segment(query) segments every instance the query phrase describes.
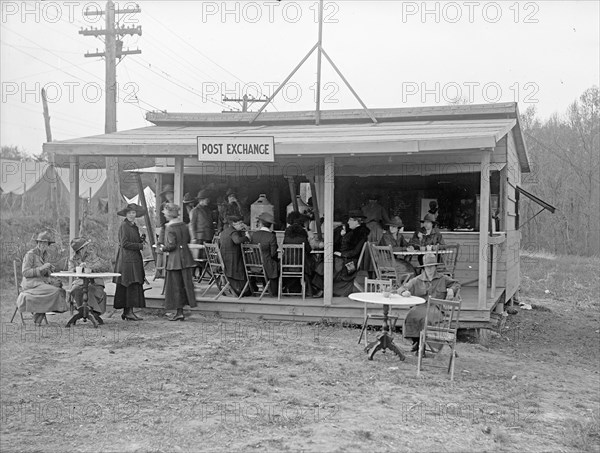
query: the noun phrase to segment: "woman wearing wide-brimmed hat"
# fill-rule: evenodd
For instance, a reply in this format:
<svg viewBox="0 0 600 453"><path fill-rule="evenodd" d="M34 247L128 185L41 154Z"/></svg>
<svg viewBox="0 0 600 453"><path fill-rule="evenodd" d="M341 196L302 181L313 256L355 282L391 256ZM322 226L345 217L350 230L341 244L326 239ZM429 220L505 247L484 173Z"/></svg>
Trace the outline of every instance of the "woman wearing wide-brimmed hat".
<svg viewBox="0 0 600 453"><path fill-rule="evenodd" d="M138 227L135 223L135 219L144 215L146 211L143 207L133 203L128 205L116 214L125 218L119 229L119 244L114 271L120 273L120 277L115 278L116 288L114 299L114 309L123 309L122 319L133 321L142 320L133 313L133 308L141 308L146 307L143 287L145 276L142 253L145 241L145 235L140 236Z"/></svg>
<svg viewBox="0 0 600 453"><path fill-rule="evenodd" d="M229 224L228 217L240 217L243 219L245 213L241 203L238 199L238 195L237 190L233 188L229 188L226 192L225 196L226 198L226 203L219 206L219 212L218 231L223 231Z"/></svg>
<svg viewBox="0 0 600 453"><path fill-rule="evenodd" d="M189 225L191 238L193 243L201 244L212 241L214 234L213 219L212 212L209 207L210 199L210 194L208 190L202 188L197 195L198 205L190 212L190 223Z"/></svg>
<svg viewBox="0 0 600 453"><path fill-rule="evenodd" d="M180 209L178 205L169 202L164 208L164 214L167 220L165 228L165 242L160 245L160 250L169 254L166 264L165 297L165 306L166 310L177 309L176 314L169 320L174 321L184 321L183 306L188 305L195 308L196 304L193 281L193 272L196 265L188 246L190 239L188 227L178 218Z"/></svg>
<svg viewBox="0 0 600 453"><path fill-rule="evenodd" d="M399 216L395 216L386 223L386 231L379 242L378 246L391 246L394 251L399 251L406 250L408 243L402 234L403 226L403 222ZM399 275L406 274L410 274L415 275L415 269L411 264L400 256L395 256L394 265Z"/></svg>
<svg viewBox="0 0 600 453"><path fill-rule="evenodd" d="M50 244L55 243L51 232L46 231L39 234L36 239L36 247L26 253L23 259L22 268L22 272L23 278L21 284L22 289L17 300L17 305L20 312L29 312L34 313L34 323L39 326L47 312L64 312L68 309L66 301L66 292L61 286L57 286L51 283L50 274L54 271L54 267L51 263L47 262L48 256L48 248Z"/></svg>
<svg viewBox="0 0 600 453"><path fill-rule="evenodd" d="M408 250L414 250L412 249L420 250L436 248L441 249L445 248L445 243L442 234L437 228L437 221L434 215L427 213L421 221L422 227L414 232L413 236L410 240ZM418 256L419 264L423 264L423 256Z"/></svg>
<svg viewBox="0 0 600 453"><path fill-rule="evenodd" d="M74 254L69 261L69 271L75 271L76 267L80 267L91 270L93 272L107 272L111 270L110 263L101 260L90 246L92 241L86 238L78 237L72 240L70 244ZM93 315L100 324L103 324L103 320L99 316L106 312L106 301L105 284L104 279L98 278L91 279L88 285L88 305ZM78 308L83 304L83 279L77 279L72 283L71 295L74 299Z"/></svg>
<svg viewBox="0 0 600 453"><path fill-rule="evenodd" d="M247 230L247 226L245 225L241 216L229 216L225 227L220 236L220 250L223 260L225 273L233 291L239 296L245 285L247 280L243 259L241 244L251 242ZM248 289L245 295L252 295Z"/></svg>
<svg viewBox="0 0 600 453"><path fill-rule="evenodd" d="M424 271L418 276L413 278L399 288L398 293L404 296L408 296L412 295L425 298L430 296L439 299L454 299L457 294L460 287L460 283L448 276L437 272L437 260L434 253L424 255L422 267ZM420 333L424 326L427 309L427 304L422 304L414 307L408 312L404 322L403 337L412 339L413 343L413 352L418 350ZM441 313L438 307L431 307L428 319L433 325L441 319Z"/></svg>

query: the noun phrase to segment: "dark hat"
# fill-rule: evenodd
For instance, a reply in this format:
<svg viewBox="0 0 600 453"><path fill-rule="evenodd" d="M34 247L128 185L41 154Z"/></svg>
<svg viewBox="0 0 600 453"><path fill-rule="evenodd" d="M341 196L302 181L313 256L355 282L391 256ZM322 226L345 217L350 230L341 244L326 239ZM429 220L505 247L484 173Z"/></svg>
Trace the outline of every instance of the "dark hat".
<svg viewBox="0 0 600 453"><path fill-rule="evenodd" d="M225 195L226 195L226 197L230 195L234 195L237 196L237 190L233 188L228 188Z"/></svg>
<svg viewBox="0 0 600 453"><path fill-rule="evenodd" d="M55 242L52 233L49 231L44 231L40 233L39 233L36 239L37 242L48 242L48 244L51 244Z"/></svg>
<svg viewBox="0 0 600 453"><path fill-rule="evenodd" d="M310 219L309 217L296 211L291 211L288 215L286 220L288 224L292 225L293 224L297 224L302 225Z"/></svg>
<svg viewBox="0 0 600 453"><path fill-rule="evenodd" d="M348 213L348 217L351 218L363 220L367 217L359 210L350 210Z"/></svg>
<svg viewBox="0 0 600 453"><path fill-rule="evenodd" d="M426 222L424 221L429 221L436 225L437 222L435 216L431 215L433 214L427 213L421 221L421 223Z"/></svg>
<svg viewBox="0 0 600 453"><path fill-rule="evenodd" d="M91 240L85 238L79 237L78 237L71 240L70 245L74 252L77 252L87 245L91 243Z"/></svg>
<svg viewBox="0 0 600 453"><path fill-rule="evenodd" d="M433 209L438 207L437 201L433 200L429 202L429 207Z"/></svg>
<svg viewBox="0 0 600 453"><path fill-rule="evenodd" d="M131 211L136 211L136 218L142 217L146 212L146 209L141 206L134 203L129 203L126 207L119 211L117 213L118 216L126 217L126 214Z"/></svg>
<svg viewBox="0 0 600 453"><path fill-rule="evenodd" d="M388 226L394 226L399 227L399 228L404 226L402 221L400 217L398 216L394 216L393 218L389 220L386 224Z"/></svg>
<svg viewBox="0 0 600 453"><path fill-rule="evenodd" d="M263 212L257 217L258 219L259 220L265 223L274 224L275 222L275 220L272 214L268 212Z"/></svg>
<svg viewBox="0 0 600 453"><path fill-rule="evenodd" d="M193 203L197 201L193 196L191 196L189 192L184 195L184 197L181 203L186 204Z"/></svg>
<svg viewBox="0 0 600 453"><path fill-rule="evenodd" d="M432 253L428 253L423 256L423 265L417 267L422 267L435 266L442 263L438 263L437 260L436 255Z"/></svg>
<svg viewBox="0 0 600 453"><path fill-rule="evenodd" d="M169 214L179 216L180 206L174 203L165 203L163 207L163 212L167 211Z"/></svg>
<svg viewBox="0 0 600 453"><path fill-rule="evenodd" d="M226 218L228 223L231 224L243 221L243 217L236 215L228 215Z"/></svg>
<svg viewBox="0 0 600 453"><path fill-rule="evenodd" d="M168 192L174 192L174 188L173 185L167 184L169 185L164 186L162 191L158 194L161 195L163 195L167 193Z"/></svg>
<svg viewBox="0 0 600 453"><path fill-rule="evenodd" d="M206 189L203 189L198 192L197 197L198 200L202 199L206 199L210 198L210 191Z"/></svg>

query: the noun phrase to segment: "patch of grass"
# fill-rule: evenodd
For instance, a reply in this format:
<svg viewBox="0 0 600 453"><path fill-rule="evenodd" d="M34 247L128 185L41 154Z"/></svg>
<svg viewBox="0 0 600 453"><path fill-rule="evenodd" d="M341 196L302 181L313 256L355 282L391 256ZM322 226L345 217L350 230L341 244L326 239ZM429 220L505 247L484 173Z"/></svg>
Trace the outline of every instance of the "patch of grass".
<svg viewBox="0 0 600 453"><path fill-rule="evenodd" d="M267 383L271 386L279 386L279 381L277 377L272 375L269 375L267 378Z"/></svg>
<svg viewBox="0 0 600 453"><path fill-rule="evenodd" d="M362 440L369 441L373 440L373 434L371 431L365 430L358 430L354 433Z"/></svg>
<svg viewBox="0 0 600 453"><path fill-rule="evenodd" d="M575 448L580 451L598 451L600 444L600 426L598 417L595 415L584 420L567 420L565 431L565 442L570 446Z"/></svg>
<svg viewBox="0 0 600 453"><path fill-rule="evenodd" d="M502 431L496 431L494 434L493 439L495 443L504 444L506 444L510 442L510 437L506 432Z"/></svg>

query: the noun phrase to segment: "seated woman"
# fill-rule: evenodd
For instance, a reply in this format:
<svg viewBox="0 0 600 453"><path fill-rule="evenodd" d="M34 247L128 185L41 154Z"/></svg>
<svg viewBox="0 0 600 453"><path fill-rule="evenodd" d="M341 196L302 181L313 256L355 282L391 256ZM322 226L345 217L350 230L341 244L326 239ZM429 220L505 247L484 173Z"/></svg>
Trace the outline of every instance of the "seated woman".
<svg viewBox="0 0 600 453"><path fill-rule="evenodd" d="M311 280L315 265L314 259L311 253L312 249L307 232L304 226L310 218L300 213L293 211L288 215L287 220L288 226L285 231L284 235L283 244L304 244L304 270L306 286L306 294L311 298L313 294ZM292 293L299 293L301 289L299 283L299 278L294 282L290 281L289 283L284 281L283 285L287 287Z"/></svg>
<svg viewBox="0 0 600 453"><path fill-rule="evenodd" d="M333 295L342 297L350 294L355 290L354 285L354 280L357 274L357 270L358 261L364 245L369 237L369 229L362 223L365 218L361 211L350 211L348 217L348 223L339 227L334 230L334 262L333 285ZM314 285L320 290L312 297L321 297L323 294L323 279L318 279L318 273L313 280Z"/></svg>
<svg viewBox="0 0 600 453"><path fill-rule="evenodd" d="M109 262L102 261L90 247L91 241L85 238L78 237L73 239L70 244L74 253L73 257L69 260L69 271L74 272L77 267L89 269L93 272L111 272L111 266ZM104 323L100 315L106 312L106 301L105 284L104 279L97 278L90 281L88 285L88 305L92 314L100 325ZM77 308L81 307L83 303L83 279L76 279L72 285L71 294L76 303Z"/></svg>
<svg viewBox="0 0 600 453"><path fill-rule="evenodd" d="M220 251L222 256L224 267L224 271L234 293L239 296L244 288L246 281L246 274L242 254L241 244L250 242L247 232L248 228L244 223L242 217L237 215L231 215L226 218L227 222L223 230L220 235ZM249 288L243 296L251 295Z"/></svg>
<svg viewBox="0 0 600 453"><path fill-rule="evenodd" d="M410 280L397 291L403 296L416 296L426 298L430 296L434 298L450 300L454 298L460 287L460 283L446 275L441 274L437 272L437 262L436 257L433 253L424 255L423 272L418 276ZM425 318L427 310L427 304L422 304L414 307L408 312L405 320L403 337L412 339L413 343L412 351L418 351L420 339L420 333L425 324ZM434 324L441 319L441 313L437 307L432 307L429 313L428 318L430 325Z"/></svg>
<svg viewBox="0 0 600 453"><path fill-rule="evenodd" d="M387 231L386 230L378 244L380 246L391 246L394 251L399 251L406 250L408 243L401 232L403 229L403 222L399 216L394 216L391 220L386 223ZM395 266L399 275L409 273L413 275L415 274L415 270L413 266L400 256L395 256Z"/></svg>
<svg viewBox="0 0 600 453"><path fill-rule="evenodd" d="M276 235L272 230L272 226L275 222L273 215L267 212L263 212L257 218L259 225L259 230L253 233L250 242L252 244L259 245L261 253L265 275L269 281L269 292L272 297L276 297L278 289L279 266L278 249L278 245Z"/></svg>
<svg viewBox="0 0 600 453"><path fill-rule="evenodd" d="M423 250L427 248L432 248L436 246L440 249L443 249L445 245L442 235L436 227L437 223L436 218L432 214L428 213L421 222L424 225L419 229L415 231L409 243L408 250ZM422 256L418 256L419 264L423 264L423 260Z"/></svg>
<svg viewBox="0 0 600 453"><path fill-rule="evenodd" d="M23 278L21 284L22 290L17 299L17 306L20 312L34 312L34 323L39 327L47 312L67 312L66 293L60 282L51 279L50 274L54 271L54 267L51 263L47 262L49 245L54 243L51 233L46 231L39 234L36 239L36 247L26 253L23 259L22 270Z"/></svg>

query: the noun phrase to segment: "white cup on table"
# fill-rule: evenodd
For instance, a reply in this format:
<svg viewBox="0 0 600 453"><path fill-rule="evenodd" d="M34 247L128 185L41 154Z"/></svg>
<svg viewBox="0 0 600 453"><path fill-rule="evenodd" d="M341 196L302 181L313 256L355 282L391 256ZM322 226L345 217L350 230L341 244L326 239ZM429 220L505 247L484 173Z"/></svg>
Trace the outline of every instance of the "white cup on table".
<svg viewBox="0 0 600 453"><path fill-rule="evenodd" d="M83 272L83 268L80 266L76 266L75 271L77 273L81 273Z"/></svg>

